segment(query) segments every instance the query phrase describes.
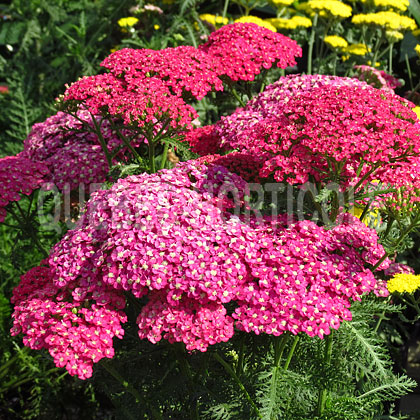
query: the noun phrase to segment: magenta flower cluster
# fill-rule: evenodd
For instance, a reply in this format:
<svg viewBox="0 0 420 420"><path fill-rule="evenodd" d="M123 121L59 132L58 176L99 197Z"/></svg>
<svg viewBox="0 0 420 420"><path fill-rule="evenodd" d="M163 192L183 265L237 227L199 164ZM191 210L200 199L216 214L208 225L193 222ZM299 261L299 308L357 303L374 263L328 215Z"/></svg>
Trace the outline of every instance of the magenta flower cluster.
<svg viewBox="0 0 420 420"><path fill-rule="evenodd" d="M18 201L22 198L20 194L29 195L35 190L41 187L44 182L48 180L49 174L47 166L40 162L32 162L21 155L4 157L0 159L0 222L3 222L7 213L5 207L11 202Z"/></svg>
<svg viewBox="0 0 420 420"><path fill-rule="evenodd" d="M147 49L136 50L124 49L113 53L103 61L102 65L110 71L109 73L85 77L69 86L62 99L78 105L96 115L108 115L121 118L126 125L149 126L169 122L171 129L178 130L183 128L192 129L191 123L197 116L195 110L183 100L190 98L201 99L211 90L220 91L224 89L221 77L226 76L233 80L252 80L263 68L268 69L276 62L278 67L284 68L295 63L294 56L301 56L301 50L297 43L283 35L274 33L253 23L237 23L225 26L210 35L208 42L196 48L189 46L183 46L156 51Z"/></svg>
<svg viewBox="0 0 420 420"><path fill-rule="evenodd" d="M35 124L24 143L24 149L21 155L30 160L44 163L50 171L49 181L62 191L75 190L81 183L86 187L93 183L101 183L105 182L109 167L104 153L96 134L86 129L86 125L93 129L92 115L85 111L79 111L75 117L65 113L59 112L41 123ZM118 155L119 160L123 160L129 154L126 148L121 148L122 142L111 127L109 121L100 121L99 117L95 117L97 122L101 124L101 132L109 152L113 153L116 149L121 149Z"/></svg>
<svg viewBox="0 0 420 420"><path fill-rule="evenodd" d="M253 23L237 23L226 25L210 34L207 42L199 47L203 51L219 60L222 64L222 68L219 75L224 75L235 81L242 80L251 81L264 69L269 69L276 63L279 68L285 68L296 64L295 57L300 57L302 54L302 50L295 41L281 34L277 33Z"/></svg>
<svg viewBox="0 0 420 420"><path fill-rule="evenodd" d="M125 320L120 311L124 305L121 292L129 292L136 298L147 297L148 301L137 316L140 337L155 343L163 338L173 342L183 342L188 350L205 351L209 345L229 340L234 333L234 326L241 330L278 335L286 331L322 337L345 320L351 319L350 302L369 292L384 293L368 266L375 264L384 253L375 232L349 214L335 228L327 230L309 221L296 222L289 226L282 220L242 220L228 211L234 203L226 192L236 189L240 197L246 186L244 179L215 163L204 164L206 158L177 165L174 169L120 179L108 190L102 190L93 194L76 228L68 232L53 249L49 258L49 268L41 267L25 276L14 297L16 302L14 335L23 331L27 344L35 348L48 348L58 366L63 366L83 379L91 374L91 365L101 357L111 355L112 336L122 336L120 324ZM102 325L96 322L98 316L108 332L100 354L92 353L98 338L104 334ZM227 311L226 303L235 303L236 309L231 312ZM390 263L386 259L378 269L386 269Z"/></svg>
<svg viewBox="0 0 420 420"><path fill-rule="evenodd" d="M378 89L382 89L392 93L396 88L401 87L401 82L393 76L388 74L384 70L380 70L370 66L366 65L357 65L354 67L357 72L357 76L359 80L364 81L370 85Z"/></svg>
<svg viewBox="0 0 420 420"><path fill-rule="evenodd" d="M338 181L345 186L356 182L370 171L381 166L392 170L394 162L407 161L407 157L418 156L420 149L420 125L412 108L414 105L392 93L376 89L358 80L328 76L296 76L283 77L249 102L245 108L237 110L234 114L223 118L216 125L213 138L218 139L220 148L258 153L266 160L260 172L261 177L273 176L278 181L301 184L311 179L319 182ZM370 179L378 179L374 170Z"/></svg>
<svg viewBox="0 0 420 420"><path fill-rule="evenodd" d="M123 310L125 301L121 294L113 289L97 283L84 279L79 283L73 281L68 283L65 288L56 286L53 282L53 271L47 266L43 265L34 268L22 276L20 284L14 290L11 301L14 305L12 335L24 334L23 343L32 349L47 349L53 358L56 366L66 368L69 373L83 379L89 378L92 374L93 364L99 362L103 357L110 358L114 357L113 341L114 337L122 338L124 333L121 324L127 321Z"/></svg>

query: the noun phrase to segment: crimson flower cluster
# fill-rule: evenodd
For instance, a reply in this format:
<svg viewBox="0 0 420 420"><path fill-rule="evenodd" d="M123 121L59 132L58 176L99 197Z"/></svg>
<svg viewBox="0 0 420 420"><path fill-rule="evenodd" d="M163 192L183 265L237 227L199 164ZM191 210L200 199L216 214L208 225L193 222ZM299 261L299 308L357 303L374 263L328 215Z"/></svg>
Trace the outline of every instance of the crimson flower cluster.
<svg viewBox="0 0 420 420"><path fill-rule="evenodd" d="M214 138L218 138L220 148L258 153L266 160L260 172L261 177L273 176L278 181L286 180L293 184L300 184L312 179L322 182L339 179L342 185L348 185L355 182L373 169L400 161L406 161L409 156L417 156L420 151L420 125L412 109L413 104L391 93L376 89L358 80L328 76L296 76L282 78L248 103L246 107L238 110L230 116L222 118L216 125ZM370 179L378 179L375 172Z"/></svg>
<svg viewBox="0 0 420 420"><path fill-rule="evenodd" d="M4 157L0 159L0 222L3 222L7 213L5 207L11 202L21 200L21 194L29 195L35 190L41 187L44 182L48 180L49 174L47 166L40 162L33 162L21 155Z"/></svg>
<svg viewBox="0 0 420 420"><path fill-rule="evenodd" d="M281 34L277 33L253 23L234 23L222 27L209 35L208 41L204 44L199 46L200 50L216 58L222 65L219 75L224 75L235 81L241 80L250 81L254 80L255 76L260 73L262 69L270 69L275 62L279 68L285 68L296 64L295 57L300 57L302 54L302 50L295 41Z"/></svg>

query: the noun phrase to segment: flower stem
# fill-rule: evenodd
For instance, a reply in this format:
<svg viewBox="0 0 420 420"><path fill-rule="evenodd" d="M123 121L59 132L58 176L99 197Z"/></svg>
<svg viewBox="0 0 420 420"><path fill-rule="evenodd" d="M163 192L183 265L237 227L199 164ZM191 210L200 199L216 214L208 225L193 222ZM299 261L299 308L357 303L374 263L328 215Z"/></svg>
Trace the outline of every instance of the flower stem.
<svg viewBox="0 0 420 420"><path fill-rule="evenodd" d="M312 63L313 47L315 40L315 36L316 28L318 20L318 13L316 13L313 20L312 29L309 41L308 57L307 64L307 74L310 75L312 74Z"/></svg>
<svg viewBox="0 0 420 420"><path fill-rule="evenodd" d="M127 381L123 378L119 372L109 363L101 363L101 366L123 386L135 399L136 403L140 403L148 408L152 414L154 419L158 419L161 420L162 418L161 414L148 404L147 400Z"/></svg>
<svg viewBox="0 0 420 420"><path fill-rule="evenodd" d="M169 147L169 143L165 143L164 150L163 149L162 159L160 165L160 169L164 169L165 167Z"/></svg>
<svg viewBox="0 0 420 420"><path fill-rule="evenodd" d="M229 1L231 0L225 0L223 9L222 18L225 18L226 17L229 4Z"/></svg>
<svg viewBox="0 0 420 420"><path fill-rule="evenodd" d="M213 357L224 367L226 371L235 381L238 385L245 397L253 408L258 418L261 419L263 418L258 408L245 388L243 384L238 377L235 372L227 362L217 353L213 353Z"/></svg>
<svg viewBox="0 0 420 420"><path fill-rule="evenodd" d="M298 336L300 335L296 335L293 342L287 358L283 368L285 371L287 370L289 366L294 353L298 343L300 337Z"/></svg>
<svg viewBox="0 0 420 420"><path fill-rule="evenodd" d="M324 387L322 387L319 394L317 410L317 416L321 417L324 413L327 395L327 389ZM325 359L324 357L325 364L328 368L331 362L332 350L333 339L333 335L332 330L331 332L326 338Z"/></svg>
<svg viewBox="0 0 420 420"><path fill-rule="evenodd" d="M231 91L233 95L238 101L242 107L245 107L246 104L245 103L240 96L234 87L231 87Z"/></svg>

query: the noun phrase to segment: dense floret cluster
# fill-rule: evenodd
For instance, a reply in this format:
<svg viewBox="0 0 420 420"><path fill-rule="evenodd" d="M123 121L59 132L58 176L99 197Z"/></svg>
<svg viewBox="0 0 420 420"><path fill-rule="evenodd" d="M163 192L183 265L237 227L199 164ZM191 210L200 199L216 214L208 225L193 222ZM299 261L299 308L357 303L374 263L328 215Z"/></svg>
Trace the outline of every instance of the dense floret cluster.
<svg viewBox="0 0 420 420"><path fill-rule="evenodd" d="M12 335L23 333L23 341L25 345L33 349L47 349L58 367L65 367L71 375L76 375L83 380L92 376L92 366L104 357L112 358L114 354L113 343L113 337L122 338L124 332L121 326L126 320L126 316L122 310L126 304L123 296L112 288L84 279L79 283L73 281L67 284L65 288L57 287L53 282L53 271L47 266L40 266L32 269L22 277L19 286L14 289L13 296L11 300L14 305Z"/></svg>
<svg viewBox="0 0 420 420"><path fill-rule="evenodd" d="M376 89L358 80L326 76L291 76L281 79L248 103L246 107L238 110L230 116L222 118L216 125L216 132L220 140L220 148L257 152L263 156L269 155L260 174L263 178L272 174L277 181L286 180L290 183L303 183L311 179L324 182L339 181L341 185L349 185L381 165L385 168L392 168L392 164L401 160L407 161L407 156L417 156L420 151L420 126L412 109L413 104L391 93Z"/></svg>
<svg viewBox="0 0 420 420"><path fill-rule="evenodd" d="M301 56L302 51L296 42L285 36L277 33L253 23L236 23L224 26L211 34L207 42L199 47L201 50L214 57L222 64L220 75L225 75L234 81L241 80L254 80L255 76L260 73L262 69L269 69L276 63L278 68L285 68L296 64L295 57Z"/></svg>
<svg viewBox="0 0 420 420"><path fill-rule="evenodd" d="M223 73L223 64L212 56L196 48L189 46L181 46L174 48L167 48L162 50L136 49L124 49L114 52L100 64L111 71L114 75L123 77L128 89L133 89L147 78L156 77L163 81L173 94L180 96L187 91L197 99L201 99L210 91L214 89L219 91L223 90L223 85L218 75Z"/></svg>
<svg viewBox="0 0 420 420"><path fill-rule="evenodd" d="M43 122L34 125L24 144L23 156L35 162L43 162L49 169L51 173L49 179L58 189L64 191L76 189L81 183L86 187L93 183L101 183L105 181L109 168L106 158L96 134L86 129L86 125L93 128L92 116L87 111L78 111L75 117L60 111ZM100 121L99 117L95 118L102 128L101 133L109 152L113 152L122 146L122 142L111 127L109 121ZM127 151L124 147L117 156L123 159L127 155Z"/></svg>
<svg viewBox="0 0 420 420"><path fill-rule="evenodd" d="M130 86L123 80L110 73L93 76L86 76L68 87L63 98L64 102L71 101L82 104L81 108L95 115L101 115L121 118L127 126L134 125L140 127L148 126L153 127L156 123L169 121L172 129L186 128L192 128L191 123L197 116L196 111L181 98L172 94L166 84L160 78L150 77L142 79L140 83Z"/></svg>
<svg viewBox="0 0 420 420"><path fill-rule="evenodd" d="M48 168L43 163L33 162L20 155L4 157L0 159L0 222L3 222L7 213L5 207L11 202L21 200L21 194L30 195L32 191L37 189L48 179L49 173Z"/></svg>
<svg viewBox="0 0 420 420"><path fill-rule="evenodd" d="M354 67L358 73L358 78L363 81L376 88L385 90L389 92L393 92L397 88L401 86L401 82L393 76L388 74L384 70L379 70L370 66L364 65L359 65Z"/></svg>

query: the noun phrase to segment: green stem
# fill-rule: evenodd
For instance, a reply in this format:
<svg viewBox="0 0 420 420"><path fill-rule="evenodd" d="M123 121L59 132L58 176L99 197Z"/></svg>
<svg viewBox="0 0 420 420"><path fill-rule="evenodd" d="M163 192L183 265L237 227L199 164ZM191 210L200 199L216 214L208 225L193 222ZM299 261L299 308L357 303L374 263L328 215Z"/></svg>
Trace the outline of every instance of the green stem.
<svg viewBox="0 0 420 420"><path fill-rule="evenodd" d="M111 171L112 168L112 160L110 155L105 141L102 135L101 129L100 126L96 120L95 116L91 113L91 118L94 125L95 129L94 131L97 136L104 153L107 160L108 166Z"/></svg>
<svg viewBox="0 0 420 420"><path fill-rule="evenodd" d="M235 381L241 390L245 397L253 408L258 418L261 419L263 418L258 408L245 388L243 384L238 377L235 372L227 362L217 353L213 353L213 357L224 367L226 371Z"/></svg>
<svg viewBox="0 0 420 420"><path fill-rule="evenodd" d="M160 169L164 169L165 167L169 146L169 144L167 143L165 143L164 150L163 149L162 159L160 165Z"/></svg>
<svg viewBox="0 0 420 420"><path fill-rule="evenodd" d="M223 9L222 16L224 18L226 17L229 4L229 0L225 0Z"/></svg>
<svg viewBox="0 0 420 420"><path fill-rule="evenodd" d="M414 95L420 88L420 81L414 88L411 92L407 99L410 100L411 100L412 97L414 97Z"/></svg>
<svg viewBox="0 0 420 420"><path fill-rule="evenodd" d="M413 90L414 88L412 77L412 75L410 63L408 58L408 54L406 52L405 55L405 61L409 78L410 88L410 90Z"/></svg>
<svg viewBox="0 0 420 420"><path fill-rule="evenodd" d="M234 87L231 87L231 91L233 95L238 101L242 107L245 107L246 104L245 104L240 96Z"/></svg>
<svg viewBox="0 0 420 420"><path fill-rule="evenodd" d="M154 140L149 140L149 155L150 169L151 173L155 173L156 172L155 159L155 155L154 157L155 151L155 145L153 141Z"/></svg>
<svg viewBox="0 0 420 420"><path fill-rule="evenodd" d="M326 338L326 344L324 360L326 366L328 369L331 362L332 351L333 337L333 332L331 331L329 335ZM317 414L320 418L323 414L325 409L326 400L327 396L327 389L324 387L322 387L319 394L317 410Z"/></svg>
<svg viewBox="0 0 420 420"><path fill-rule="evenodd" d="M286 333L282 333L281 337L275 337L275 344L274 348L275 352L275 367L279 367L280 363L285 347L290 336L290 335Z"/></svg>
<svg viewBox="0 0 420 420"><path fill-rule="evenodd" d="M18 223L21 230L29 235L35 245L42 254L44 258L47 258L49 254L45 249L39 240L31 225L26 218L25 214L20 206L18 202L14 202L19 211L21 215L22 219L11 209L8 209L9 213L13 216Z"/></svg>
<svg viewBox="0 0 420 420"><path fill-rule="evenodd" d="M318 14L317 12L314 16L313 22L312 29L309 41L308 55L307 68L307 74L310 75L312 74L312 65L313 45L314 45L316 28L318 20Z"/></svg>
<svg viewBox="0 0 420 420"><path fill-rule="evenodd" d="M296 335L293 342L287 358L283 368L285 371L287 370L289 366L294 353L298 343L300 337L298 336L300 335Z"/></svg>
<svg viewBox="0 0 420 420"><path fill-rule="evenodd" d="M123 378L119 372L108 362L106 363L101 363L101 366L123 386L135 399L136 403L140 403L148 408L152 414L153 418L157 419L162 420L161 414L148 404L147 400L127 381Z"/></svg>
<svg viewBox="0 0 420 420"><path fill-rule="evenodd" d="M393 59L393 49L394 43L392 43L390 44L389 53L389 65L388 70L390 75L392 75Z"/></svg>

